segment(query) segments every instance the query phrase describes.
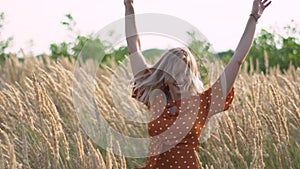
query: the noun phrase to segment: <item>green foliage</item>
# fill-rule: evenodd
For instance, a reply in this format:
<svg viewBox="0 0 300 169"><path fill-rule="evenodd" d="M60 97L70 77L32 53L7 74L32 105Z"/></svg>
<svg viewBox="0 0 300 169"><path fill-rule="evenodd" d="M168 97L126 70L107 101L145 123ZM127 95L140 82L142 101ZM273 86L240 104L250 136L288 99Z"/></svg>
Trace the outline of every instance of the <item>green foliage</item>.
<svg viewBox="0 0 300 169"><path fill-rule="evenodd" d="M55 43L50 44L50 53L51 51L50 57L55 60L56 60L60 57L65 57L71 59L71 57L75 57L74 52L72 49L74 45L75 47L77 43L80 44L82 44L84 39L82 38L80 37L82 36L77 35L77 38L74 38L73 42L62 42L57 44ZM66 14L65 16L67 20L62 22L61 22L63 26L66 26L66 29L72 34L74 34L74 29L76 26L77 25L71 14Z"/></svg>
<svg viewBox="0 0 300 169"><path fill-rule="evenodd" d="M222 58L220 59L224 62L222 63L228 64L230 60L234 53L234 51L230 49L230 50L225 51L221 52L218 53L219 58Z"/></svg>
<svg viewBox="0 0 300 169"><path fill-rule="evenodd" d="M211 51L211 44L205 40L199 39L196 37L196 33L194 32L187 32L187 34L191 37L191 41L188 45L189 50L193 53L199 66L200 76L201 79L204 79L204 83L208 83L207 82L206 80L208 76L208 71L206 65L205 67L204 62L208 62L206 61L212 62L216 59L216 55Z"/></svg>
<svg viewBox="0 0 300 169"><path fill-rule="evenodd" d="M258 69L263 71L264 73L266 70L265 57L270 56L269 61L271 61L273 63L279 63L278 60L279 58L277 53L278 51L276 46L275 35L263 29L260 33L260 35L254 40L253 45L248 55L249 57L246 58L247 61L251 61L249 60L252 59L255 61L257 60L259 61L259 65L256 65L255 69Z"/></svg>
<svg viewBox="0 0 300 169"><path fill-rule="evenodd" d="M7 38L9 39L1 40L0 38L0 63L3 63L4 62L6 57L9 57L9 53L8 55L5 50L9 47L10 44L13 39L12 37ZM1 32L3 28L5 17L4 13L2 12L0 12L0 34L1 36Z"/></svg>
<svg viewBox="0 0 300 169"><path fill-rule="evenodd" d="M129 55L128 51L128 47L122 46L117 49L114 49L112 53L105 54L104 58L102 59L102 63L106 63L108 66L110 62L108 61L113 60L115 64L116 62L117 64L121 62L126 58L124 57Z"/></svg>
<svg viewBox="0 0 300 169"><path fill-rule="evenodd" d="M247 63L251 60L258 64L253 65L255 70L261 71L265 73L269 72L270 68L279 66L282 71L286 70L291 64L296 67L300 67L300 40L299 38L300 32L295 23L291 20L291 24L283 28L286 32L285 36L275 33L271 33L264 29L262 29L258 36L254 39L253 44L246 59ZM218 54L224 63L227 64L230 60L234 52L235 51L230 50L223 52L219 52ZM250 66L249 64L248 70L250 70Z"/></svg>
<svg viewBox="0 0 300 169"><path fill-rule="evenodd" d="M56 60L60 57L66 57L70 58L71 56L71 52L70 54L69 49L71 44L66 42L63 42L59 44L50 44L50 49L51 53L50 57L55 60Z"/></svg>
<svg viewBox="0 0 300 169"><path fill-rule="evenodd" d="M254 69L267 73L271 67L279 66L282 71L286 70L289 66L291 64L296 67L300 67L300 42L299 38L300 32L295 22L292 20L290 24L284 27L285 32L285 36L275 33L267 32L269 31L263 29L260 33L254 40L253 45L246 59L249 63L250 60L254 61ZM97 54L93 56L89 52L84 54L90 56L82 56L86 59L88 57L108 65L112 60L117 64L124 59L127 54L128 56L127 47L123 46L116 49L110 43L105 43L100 39L91 35L83 36L76 29L77 24L71 14L65 14L65 21L61 22L61 23L71 35L71 41L67 42L54 43L50 44L50 57L55 60L61 57L65 57L71 60L73 58L77 59L79 55L83 55L82 50L85 48L89 48L92 46L96 47L95 51L100 51L101 55ZM191 37L191 41L188 45L188 47L194 55L198 63L200 64L201 78L204 79L208 76L206 68L203 64L205 62L213 62L218 56L226 64L229 62L234 52L231 50L217 53L217 54L211 51L211 44L203 40L199 40L194 32L186 32ZM13 39L12 37L5 39L0 39L0 63L4 61L10 55L6 51ZM156 51L144 52L147 59L151 59L162 53L162 50L157 49ZM0 11L0 36L4 23L4 13Z"/></svg>
<svg viewBox="0 0 300 169"><path fill-rule="evenodd" d="M212 58L214 54L210 51L211 47L211 45L210 43L206 41L201 39L197 39L196 34L195 32L187 32L187 34L191 37L191 41L188 45L189 50L193 52L194 55L195 53L195 57L200 58L198 59L203 59L204 56L210 59Z"/></svg>
<svg viewBox="0 0 300 169"><path fill-rule="evenodd" d="M260 33L258 37L254 39L253 45L250 51L246 60L250 61L251 58L254 61L258 61L259 65L255 65L255 69L262 71L265 73L269 71L267 70L272 67L279 66L282 71L288 69L290 63L296 67L300 67L300 52L299 33L296 26L290 26L294 23L292 21L291 25L285 27L286 33L286 37L275 33L271 33L263 29Z"/></svg>
<svg viewBox="0 0 300 169"><path fill-rule="evenodd" d="M86 36L80 35L79 31L76 31L76 23L74 19L71 14L65 15L67 20L62 22L62 25L65 26L68 31L75 37L73 42L63 42L59 44L51 44L50 47L51 54L50 57L56 60L60 57L66 57L70 59L73 57L76 59L80 56L83 61L90 59L97 61L99 63L103 63L108 65L112 59L116 64L123 60L128 53L127 51L127 47L122 46L117 49L113 49L112 45L109 43L105 43L98 38L91 35Z"/></svg>

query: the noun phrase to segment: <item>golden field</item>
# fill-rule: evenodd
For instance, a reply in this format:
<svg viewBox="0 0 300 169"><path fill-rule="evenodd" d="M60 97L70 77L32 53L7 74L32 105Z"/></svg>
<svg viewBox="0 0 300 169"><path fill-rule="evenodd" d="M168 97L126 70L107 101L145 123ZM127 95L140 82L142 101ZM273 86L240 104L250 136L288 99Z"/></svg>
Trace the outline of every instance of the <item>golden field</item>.
<svg viewBox="0 0 300 169"><path fill-rule="evenodd" d="M27 58L21 61L14 57L10 57L0 68L0 169L9 168L13 169L17 168L34 169L44 168L79 169L110 169L139 167L145 159L134 159L116 155L100 148L89 137L82 128L74 110L73 97L73 76L75 61L71 62L61 59L56 62L49 59ZM291 66L288 70L283 73L277 68L271 68L267 75L253 70L252 63L250 71L242 69L235 84L235 96L232 107L228 111L224 112L217 129L211 137L199 147L199 159L203 168L226 169L242 168L247 169L260 169L264 168L273 169L300 168L300 70ZM117 75L113 68L105 67L97 72L95 95L96 104L98 109L113 128L125 134L144 137L147 129L145 124L136 125L125 119L121 113L125 111L133 111L141 113L145 108L131 98L122 108L116 108L111 97L111 75L114 74L116 78L131 78L125 66L121 65L122 75ZM126 83L114 87L114 92L119 93L121 98L124 94L124 87L127 92L128 87Z"/></svg>

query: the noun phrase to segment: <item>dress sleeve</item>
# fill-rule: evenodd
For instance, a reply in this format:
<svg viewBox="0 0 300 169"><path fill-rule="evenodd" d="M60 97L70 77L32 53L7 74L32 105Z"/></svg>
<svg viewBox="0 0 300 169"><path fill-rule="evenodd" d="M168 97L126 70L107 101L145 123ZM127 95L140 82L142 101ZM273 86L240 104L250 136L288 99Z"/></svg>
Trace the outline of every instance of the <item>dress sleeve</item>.
<svg viewBox="0 0 300 169"><path fill-rule="evenodd" d="M200 94L200 98L206 105L206 110L210 113L215 114L228 110L233 100L234 96L234 88L232 87L228 94L224 93L222 89L224 88L220 82L220 80L216 81L211 87L202 93Z"/></svg>

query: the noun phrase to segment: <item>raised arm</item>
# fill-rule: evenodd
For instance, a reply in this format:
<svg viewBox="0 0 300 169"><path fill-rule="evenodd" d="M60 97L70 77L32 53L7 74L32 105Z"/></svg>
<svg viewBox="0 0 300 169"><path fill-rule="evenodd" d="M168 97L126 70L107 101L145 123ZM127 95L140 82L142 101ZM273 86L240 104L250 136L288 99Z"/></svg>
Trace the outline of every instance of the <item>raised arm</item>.
<svg viewBox="0 0 300 169"><path fill-rule="evenodd" d="M207 90L203 93L203 97L210 98L209 104L211 104L209 110L208 117L210 117L229 108L229 105L232 101L234 93L232 88L235 81L238 73L243 62L245 58L248 53L253 41L255 31L257 22L264 10L272 1L266 0L263 1L259 0L254 0L253 5L252 11L250 15L245 29L240 41L232 58L226 67L224 71L217 81L213 84L211 88Z"/></svg>
<svg viewBox="0 0 300 169"><path fill-rule="evenodd" d="M143 72L148 68L144 58L141 52L141 48L139 36L137 32L137 30L135 20L134 9L133 4L133 0L124 0L125 9L125 28L128 51L130 55L130 60L133 74L136 75L140 72Z"/></svg>
<svg viewBox="0 0 300 169"><path fill-rule="evenodd" d="M256 27L257 21L263 13L264 9L270 5L271 1L267 0L254 0L251 14L250 14L246 27L239 43L232 58L226 67L223 73L220 78L222 84L223 94L228 94L234 83L236 79L237 75L244 60L249 51L252 44Z"/></svg>

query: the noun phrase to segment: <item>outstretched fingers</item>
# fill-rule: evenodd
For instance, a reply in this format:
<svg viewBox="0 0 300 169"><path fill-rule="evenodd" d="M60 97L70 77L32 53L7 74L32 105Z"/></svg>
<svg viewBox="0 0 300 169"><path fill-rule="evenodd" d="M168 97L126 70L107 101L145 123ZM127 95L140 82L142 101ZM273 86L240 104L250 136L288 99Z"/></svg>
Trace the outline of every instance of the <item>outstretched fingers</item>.
<svg viewBox="0 0 300 169"><path fill-rule="evenodd" d="M268 7L271 3L273 1L265 0L262 2L262 0L260 2L260 4L263 8L264 9Z"/></svg>

